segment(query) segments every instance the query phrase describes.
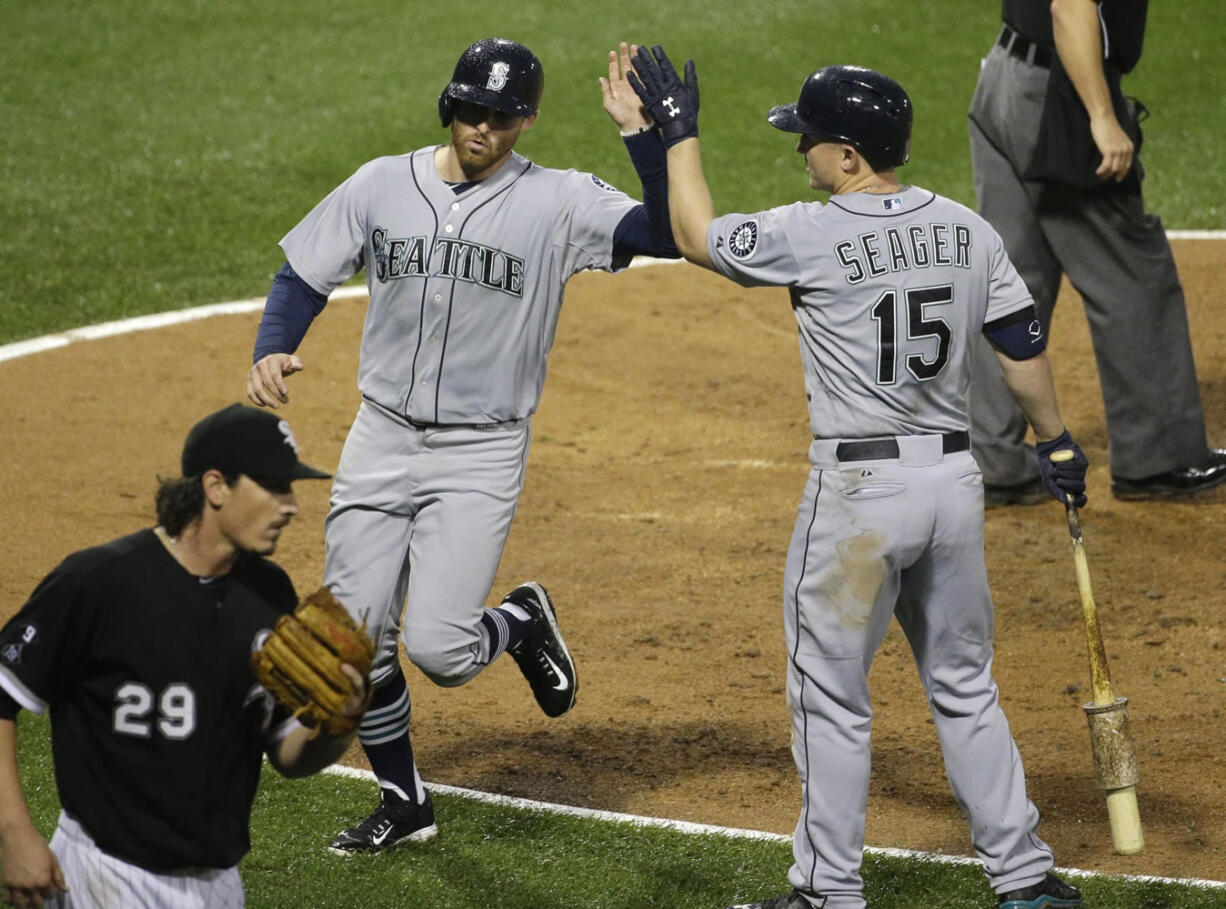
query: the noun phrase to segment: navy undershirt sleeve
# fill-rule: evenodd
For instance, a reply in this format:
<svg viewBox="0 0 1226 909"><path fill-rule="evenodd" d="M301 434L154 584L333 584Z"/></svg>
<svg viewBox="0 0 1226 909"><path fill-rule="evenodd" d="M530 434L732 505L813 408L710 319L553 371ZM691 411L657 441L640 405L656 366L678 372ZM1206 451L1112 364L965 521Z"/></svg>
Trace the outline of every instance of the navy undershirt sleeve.
<svg viewBox="0 0 1226 909"><path fill-rule="evenodd" d="M626 259L634 255L646 255L662 258L680 258L680 252L675 243L669 218L668 203L667 162L665 148L658 130L653 128L647 132L624 138L625 145L642 184L643 203L628 212L616 228L613 239L613 259Z"/></svg>
<svg viewBox="0 0 1226 909"><path fill-rule="evenodd" d="M314 318L322 311L327 302L327 297L308 285L286 262L275 276L266 301L254 348L253 363L272 353L293 353L301 342Z"/></svg>
<svg viewBox="0 0 1226 909"><path fill-rule="evenodd" d="M1046 336L1038 319L1035 307L1032 305L1023 309L984 325L983 332L996 349L1002 352L1012 360L1019 361L1032 358L1043 352L1046 346Z"/></svg>

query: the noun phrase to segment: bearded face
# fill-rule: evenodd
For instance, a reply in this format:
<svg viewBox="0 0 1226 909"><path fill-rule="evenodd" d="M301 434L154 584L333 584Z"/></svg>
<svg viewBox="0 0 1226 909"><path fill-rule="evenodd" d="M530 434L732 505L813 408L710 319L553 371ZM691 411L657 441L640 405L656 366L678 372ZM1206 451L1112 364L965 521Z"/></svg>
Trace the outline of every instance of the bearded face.
<svg viewBox="0 0 1226 909"><path fill-rule="evenodd" d="M451 145L467 180L480 180L497 170L510 154L521 132L533 123L536 115L528 118L518 117L490 108L462 101L455 105L451 127Z"/></svg>

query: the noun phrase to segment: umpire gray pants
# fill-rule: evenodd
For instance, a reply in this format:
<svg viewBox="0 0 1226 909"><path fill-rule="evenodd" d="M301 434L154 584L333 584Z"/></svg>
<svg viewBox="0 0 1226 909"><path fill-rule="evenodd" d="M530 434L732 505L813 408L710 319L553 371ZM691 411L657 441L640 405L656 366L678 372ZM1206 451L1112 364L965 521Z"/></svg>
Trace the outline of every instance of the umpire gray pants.
<svg viewBox="0 0 1226 909"><path fill-rule="evenodd" d="M983 63L970 111L970 139L978 210L1000 234L1010 257L1033 296L1042 325L1049 328L1062 273L1082 296L1097 365L1105 409L1112 475L1133 480L1207 461L1209 453L1182 289L1161 219L1145 212L1141 193L1106 188L1088 191L1023 181L1019 175L1031 161L1042 111L1049 70L1028 64L995 45ZM976 355L971 391L970 408L973 450L988 484L1017 484L1038 475L1034 449L1023 444L1027 425L1004 384L996 357L985 340Z"/></svg>

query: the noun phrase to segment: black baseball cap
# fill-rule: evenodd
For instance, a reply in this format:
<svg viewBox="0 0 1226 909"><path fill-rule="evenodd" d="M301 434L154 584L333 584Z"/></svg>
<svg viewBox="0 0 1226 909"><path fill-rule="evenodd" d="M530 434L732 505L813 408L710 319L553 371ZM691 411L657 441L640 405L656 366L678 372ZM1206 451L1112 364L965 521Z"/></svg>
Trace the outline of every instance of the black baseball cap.
<svg viewBox="0 0 1226 909"><path fill-rule="evenodd" d="M257 480L327 479L329 474L302 463L298 458L298 446L287 421L270 412L235 403L203 418L188 433L182 453L181 466L183 477L198 476L210 469L216 469L228 474L243 474Z"/></svg>

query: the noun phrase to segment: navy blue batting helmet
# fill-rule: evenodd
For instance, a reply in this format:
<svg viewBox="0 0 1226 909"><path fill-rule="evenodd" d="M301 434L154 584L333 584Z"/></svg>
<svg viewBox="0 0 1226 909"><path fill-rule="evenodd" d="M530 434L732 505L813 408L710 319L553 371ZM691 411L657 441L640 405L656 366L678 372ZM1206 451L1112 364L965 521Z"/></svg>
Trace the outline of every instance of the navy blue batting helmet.
<svg viewBox="0 0 1226 909"><path fill-rule="evenodd" d="M439 114L443 126L448 126L452 119L454 105L457 100L466 101L519 117L527 117L537 112L543 89L543 70L539 59L524 45L504 38L487 38L470 45L459 58L451 80L439 96Z"/></svg>
<svg viewBox="0 0 1226 909"><path fill-rule="evenodd" d="M899 84L884 74L864 67L848 65L833 65L816 70L804 82L797 102L774 107L768 114L768 121L777 128L788 132L809 134L852 144L876 171L904 165L908 160L913 116L912 101Z"/></svg>

